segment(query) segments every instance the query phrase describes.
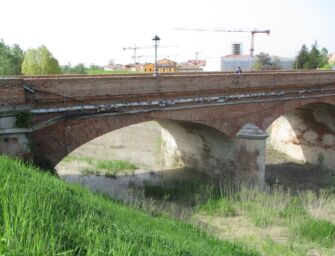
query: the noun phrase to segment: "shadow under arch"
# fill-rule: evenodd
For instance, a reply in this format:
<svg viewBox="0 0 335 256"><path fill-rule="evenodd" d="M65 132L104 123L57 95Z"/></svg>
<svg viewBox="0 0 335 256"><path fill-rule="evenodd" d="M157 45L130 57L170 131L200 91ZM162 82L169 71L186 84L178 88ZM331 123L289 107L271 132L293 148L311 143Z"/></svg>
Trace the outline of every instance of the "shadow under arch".
<svg viewBox="0 0 335 256"><path fill-rule="evenodd" d="M107 133L119 130L123 128L149 121L158 121L176 142L177 150L182 156L180 159L182 164L205 172L211 172L217 174L221 173L228 169L227 173L233 171L233 150L232 141L220 131L205 125L198 124L188 121L181 121L160 119L154 118L148 114L138 114L140 115L114 116L112 118L105 116L96 118L74 119L65 120L43 129L37 131L33 133L33 153L39 165L43 167L53 168L72 151L90 141ZM172 145L167 144L168 147Z"/></svg>
<svg viewBox="0 0 335 256"><path fill-rule="evenodd" d="M269 145L275 149L299 161L317 164L334 169L335 165L335 160L334 156L335 152L335 105L321 102L319 103L311 103L303 105L285 113L276 119L267 130L269 134Z"/></svg>
<svg viewBox="0 0 335 256"><path fill-rule="evenodd" d="M215 177L233 177L235 172L234 149L234 142L226 135L217 129L201 124L185 121L177 121L165 120L159 122L162 127L162 158L164 165L171 167L177 167L182 166L189 167Z"/></svg>
<svg viewBox="0 0 335 256"><path fill-rule="evenodd" d="M31 137L32 141L31 148L33 157L36 164L44 168L52 169L64 158L71 152L82 145L96 138L108 133L131 125L154 120L151 116L145 113L146 114L130 115L116 115L111 118L109 115L104 116L62 120L53 125L38 130L32 133Z"/></svg>

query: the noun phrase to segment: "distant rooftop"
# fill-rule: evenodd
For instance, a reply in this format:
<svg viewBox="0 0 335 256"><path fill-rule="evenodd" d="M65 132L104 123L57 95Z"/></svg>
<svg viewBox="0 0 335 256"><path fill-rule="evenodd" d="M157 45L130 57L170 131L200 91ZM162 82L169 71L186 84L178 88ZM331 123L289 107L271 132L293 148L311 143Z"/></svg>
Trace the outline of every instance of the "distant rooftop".
<svg viewBox="0 0 335 256"><path fill-rule="evenodd" d="M227 55L222 58L240 58L238 59L243 58L250 58L250 55L244 55L230 54L231 55Z"/></svg>

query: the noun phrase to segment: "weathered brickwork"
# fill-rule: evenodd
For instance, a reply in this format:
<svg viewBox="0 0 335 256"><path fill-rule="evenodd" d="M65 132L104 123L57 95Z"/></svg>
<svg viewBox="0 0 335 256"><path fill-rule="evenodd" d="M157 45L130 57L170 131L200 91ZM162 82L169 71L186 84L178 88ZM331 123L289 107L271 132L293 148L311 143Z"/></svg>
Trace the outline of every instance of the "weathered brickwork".
<svg viewBox="0 0 335 256"><path fill-rule="evenodd" d="M155 120L183 121L191 124L195 123L210 127L224 134L233 142L239 130L247 124L252 124L264 131L279 117L298 108L312 103L317 104L321 103L335 106L335 72L289 72L263 73L253 72L239 76L229 73L182 74L162 75L156 78L147 75L101 76L79 76L24 77L20 79L0 80L0 105L15 106L29 103L33 109L50 108L57 108L81 105L111 104L117 102L147 102L161 100L202 97L200 102L179 104L183 108L178 108L173 104L167 107L163 104L156 107L154 111L147 107L133 107L129 110L149 110L132 114L120 112L91 117L81 117L68 115L64 112L35 114L32 121L34 128L43 121L51 121L43 128L34 129L31 135L32 151L36 158L48 161L53 167L74 149L95 138L108 132L141 122ZM265 159L259 155L264 153L264 148L257 142L254 147L242 144L248 141L241 142L235 151L240 153L236 159L240 164L241 176L244 170L260 169L259 159ZM209 104L206 97L217 96L222 95L235 95L233 99L228 98ZM23 83L31 88L33 92L24 92ZM61 118L54 123L55 118ZM77 110L76 114L83 113ZM254 178L248 177L249 181Z"/></svg>
<svg viewBox="0 0 335 256"><path fill-rule="evenodd" d="M0 106L3 105L7 105L5 106L12 105L18 105L25 104L25 97L23 87L23 80L21 79L0 79Z"/></svg>

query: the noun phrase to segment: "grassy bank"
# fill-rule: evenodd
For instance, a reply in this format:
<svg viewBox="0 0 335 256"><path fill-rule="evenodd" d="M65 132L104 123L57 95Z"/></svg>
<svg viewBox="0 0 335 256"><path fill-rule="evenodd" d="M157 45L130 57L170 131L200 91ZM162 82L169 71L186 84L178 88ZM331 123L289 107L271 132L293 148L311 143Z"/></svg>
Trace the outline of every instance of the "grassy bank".
<svg viewBox="0 0 335 256"><path fill-rule="evenodd" d="M36 169L0 155L0 255L7 255L186 255L258 255L248 250L229 242L220 241L212 237L188 224L173 220L163 216L153 216L142 211L127 207L120 203L112 201L104 196L92 193L82 187L66 184L60 180Z"/></svg>
<svg viewBox="0 0 335 256"><path fill-rule="evenodd" d="M335 195L332 188L316 192L308 191L301 191L293 193L278 186L271 187L261 190L256 187L235 187L230 184L219 183L217 186L198 180L178 181L162 186L146 184L144 188L145 195L161 200L165 200L173 202L180 202L185 206L193 206L193 220L201 226L215 234L221 238L240 242L259 251L264 255L335 255Z"/></svg>

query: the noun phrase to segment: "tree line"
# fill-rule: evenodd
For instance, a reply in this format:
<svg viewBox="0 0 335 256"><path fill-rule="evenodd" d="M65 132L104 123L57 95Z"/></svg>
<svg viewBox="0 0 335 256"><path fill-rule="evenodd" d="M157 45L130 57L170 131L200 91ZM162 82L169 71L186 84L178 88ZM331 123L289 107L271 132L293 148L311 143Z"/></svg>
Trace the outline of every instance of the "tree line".
<svg viewBox="0 0 335 256"><path fill-rule="evenodd" d="M0 76L15 75L36 75L59 74L88 74L90 70L98 70L102 71L101 67L92 64L88 69L84 64L78 64L74 66L69 65L60 66L58 61L47 48L47 47L43 45L36 48L31 48L24 52L17 43L12 46L6 45L3 40L0 40ZM328 52L326 48L320 49L316 41L309 50L306 45L303 45L294 60L292 69L330 69L335 63L328 63ZM270 57L268 53L261 52L256 56L253 68L255 70L274 70L281 69L281 64L278 57Z"/></svg>
<svg viewBox="0 0 335 256"><path fill-rule="evenodd" d="M304 43L294 60L292 65L292 69L319 69L330 70L335 63L328 63L328 50L325 48L320 49L316 41L311 47L311 51ZM270 57L268 53L261 52L260 54L256 55L255 62L253 66L253 70L276 70L281 69L281 65L280 61L278 57Z"/></svg>
<svg viewBox="0 0 335 256"><path fill-rule="evenodd" d="M43 45L36 48L31 48L24 52L17 43L12 46L6 45L4 41L0 39L0 76L21 75L38 75L61 74L87 74L91 70L98 70L102 68L96 65L92 65L88 68L83 64L78 64L74 66L70 64L62 66L60 66L58 61L47 48L47 47Z"/></svg>

